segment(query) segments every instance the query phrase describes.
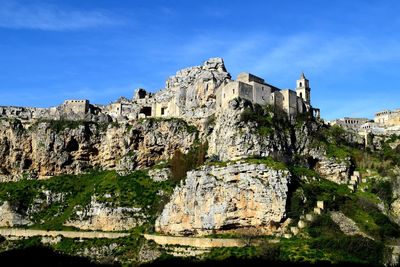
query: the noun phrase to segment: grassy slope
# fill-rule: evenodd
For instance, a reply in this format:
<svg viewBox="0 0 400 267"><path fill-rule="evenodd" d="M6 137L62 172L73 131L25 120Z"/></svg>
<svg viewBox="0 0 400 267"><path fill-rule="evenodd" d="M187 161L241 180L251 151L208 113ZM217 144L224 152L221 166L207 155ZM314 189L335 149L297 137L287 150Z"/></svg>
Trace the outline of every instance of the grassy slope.
<svg viewBox="0 0 400 267"><path fill-rule="evenodd" d="M48 206L44 203L36 205L40 208L40 212L34 213L33 218L34 225L30 228L58 230L65 229L63 223L70 218L73 212L73 208L78 205L83 206L89 204L92 196L97 195L97 200L108 204L112 206L131 207L141 207L145 214L150 215L150 223L154 221L156 213L160 209L175 185L171 182L161 182L157 183L152 181L145 172L138 171L126 176L120 176L113 171L94 171L90 173L79 175L66 175L54 177L47 180L36 181L32 180L23 180L18 182L6 183L0 183L0 201L10 201L11 205L18 207L20 212L26 212L28 208L31 204L35 203L37 199L44 199L43 190L49 190L53 193L61 193L65 194L64 201L52 203ZM163 197L157 194L158 190L163 190L165 196Z"/></svg>

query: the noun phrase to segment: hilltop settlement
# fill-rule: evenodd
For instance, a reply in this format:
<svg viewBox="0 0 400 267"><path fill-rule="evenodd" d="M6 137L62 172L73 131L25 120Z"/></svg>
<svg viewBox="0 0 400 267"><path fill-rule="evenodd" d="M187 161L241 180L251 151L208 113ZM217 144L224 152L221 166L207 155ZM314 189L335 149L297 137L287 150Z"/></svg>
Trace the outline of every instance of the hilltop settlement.
<svg viewBox="0 0 400 267"><path fill-rule="evenodd" d="M0 106L0 237L0 253L35 247L45 247L58 254L84 258L97 263L135 265L164 262L209 263L217 260L290 262L371 264L377 266L398 264L400 251L400 110L378 112L373 120L360 118L347 118L326 122L320 116L320 109L313 106L310 82L303 73L293 81L294 89L281 88L254 74L241 73L233 80L221 58L210 58L201 65L180 70L166 81L165 87L154 94L142 88L136 89L131 99L123 97L107 105L98 105L84 99L70 99L55 107L41 108Z"/></svg>

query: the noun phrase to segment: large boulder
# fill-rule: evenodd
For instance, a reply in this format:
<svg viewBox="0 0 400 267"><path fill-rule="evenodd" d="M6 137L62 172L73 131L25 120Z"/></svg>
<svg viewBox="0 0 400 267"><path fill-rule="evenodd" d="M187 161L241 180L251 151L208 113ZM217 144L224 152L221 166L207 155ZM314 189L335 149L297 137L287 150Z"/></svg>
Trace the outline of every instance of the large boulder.
<svg viewBox="0 0 400 267"><path fill-rule="evenodd" d="M170 201L166 206L156 221L156 231L166 234L177 235L201 235L228 231L232 229L247 229L252 228L262 232L269 232L280 222L284 219L290 176L288 170L274 169L263 164L235 163L225 167L205 166L198 170L188 172L186 180L175 189Z"/></svg>

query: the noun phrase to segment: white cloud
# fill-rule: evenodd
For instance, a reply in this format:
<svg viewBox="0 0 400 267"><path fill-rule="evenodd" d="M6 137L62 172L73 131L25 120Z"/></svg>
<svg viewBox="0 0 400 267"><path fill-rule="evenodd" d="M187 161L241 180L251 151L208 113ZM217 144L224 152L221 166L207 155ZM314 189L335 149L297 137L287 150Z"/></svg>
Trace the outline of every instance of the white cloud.
<svg viewBox="0 0 400 267"><path fill-rule="evenodd" d="M53 31L72 30L76 30L103 26L114 25L122 22L104 11L99 10L85 11L63 8L54 5L38 4L24 4L14 0L7 1L7 2L0 4L0 27L15 29L24 29L47 30Z"/></svg>
<svg viewBox="0 0 400 267"><path fill-rule="evenodd" d="M317 73L336 68L346 69L351 71L366 63L371 63L400 60L400 41L388 39L384 40L380 39L378 44L373 40L360 36L346 36L336 37L317 34L296 34L285 36L274 36L263 33L252 33L240 36L221 34L205 34L196 36L169 50L170 57L196 58L214 56L222 56L229 62L228 69L234 68L247 69L259 74L282 74L294 69L298 72L305 70Z"/></svg>

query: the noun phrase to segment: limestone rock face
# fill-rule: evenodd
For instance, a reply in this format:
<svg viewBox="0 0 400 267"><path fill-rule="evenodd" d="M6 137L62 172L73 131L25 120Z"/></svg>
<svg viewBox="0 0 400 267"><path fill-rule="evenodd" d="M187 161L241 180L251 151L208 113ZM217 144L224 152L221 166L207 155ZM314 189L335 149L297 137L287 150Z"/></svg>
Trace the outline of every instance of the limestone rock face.
<svg viewBox="0 0 400 267"><path fill-rule="evenodd" d="M330 216L332 219L339 227L344 234L352 236L356 235L360 235L364 237L371 238L363 232L362 232L354 221L343 214L342 212L338 211L330 211Z"/></svg>
<svg viewBox="0 0 400 267"><path fill-rule="evenodd" d="M390 207L389 213L391 217L396 223L400 225L400 167L395 167L393 170L394 175L392 182L393 187L392 196L394 200L391 204Z"/></svg>
<svg viewBox="0 0 400 267"><path fill-rule="evenodd" d="M93 195L90 203L87 207L75 206L73 215L77 219L72 219L65 223L66 226L72 226L84 230L118 231L130 229L140 225L145 221L146 217L141 211L141 208L125 207L112 207L104 203L98 202Z"/></svg>
<svg viewBox="0 0 400 267"><path fill-rule="evenodd" d="M167 181L171 176L171 170L168 168L164 168L160 169L153 169L149 170L148 174L153 181L158 182Z"/></svg>
<svg viewBox="0 0 400 267"><path fill-rule="evenodd" d="M236 163L225 167L205 166L199 170L188 172L186 180L180 186L175 189L170 201L165 207L162 213L156 220L156 231L167 234L178 235L202 235L236 228L258 228L268 230L273 222L280 222L285 216L285 209L290 178L288 171L284 170L276 170L261 164Z"/></svg>
<svg viewBox="0 0 400 267"><path fill-rule="evenodd" d="M38 178L62 174L77 174L89 168L116 169L121 172L130 171L134 169L151 165L156 161L169 159L177 148L186 153L194 141L196 133L192 130L189 131L188 125L183 120L170 120L160 121L148 119L133 124L105 125L88 122L63 125L64 122L41 122L31 125L23 125L17 121L0 120L0 177L0 181L18 180L22 178ZM59 125L52 125L52 123L59 123Z"/></svg>
<svg viewBox="0 0 400 267"><path fill-rule="evenodd" d="M394 219L397 224L400 224L400 199L398 199L394 201L391 205L391 215L392 215Z"/></svg>
<svg viewBox="0 0 400 267"><path fill-rule="evenodd" d="M351 163L349 158L344 160L338 161L334 159L330 159L326 157L320 156L320 158L317 164L316 165L316 171L320 174L325 178L333 182L340 184L345 184L349 181L349 177L350 173Z"/></svg>
<svg viewBox="0 0 400 267"><path fill-rule="evenodd" d="M164 101L172 98L177 105L181 116L189 118L201 118L212 114L215 112L214 105L215 107L216 90L221 86L231 79L231 75L227 72L222 58L211 58L203 63L203 65L186 68L177 72L175 76L170 77L166 82L166 89L161 91L155 95L155 98Z"/></svg>
<svg viewBox="0 0 400 267"><path fill-rule="evenodd" d="M27 225L30 223L25 217L21 215L15 210L12 207L8 201L5 201L0 207L0 227L7 227L20 226Z"/></svg>
<svg viewBox="0 0 400 267"><path fill-rule="evenodd" d="M316 152L309 145L312 139L310 135L318 130L319 124L315 123L303 124L298 127L292 127L288 129L280 129L279 126L271 126L271 133L267 134L261 134L259 130L259 125L254 122L245 122L241 120L241 115L246 108L251 108L251 104L245 101L239 99L235 99L230 102L229 108L216 115L215 123L212 127L212 131L208 138L209 147L208 154L216 156L223 161L255 156L265 157L270 156L286 161L290 160L294 154L305 155Z"/></svg>

